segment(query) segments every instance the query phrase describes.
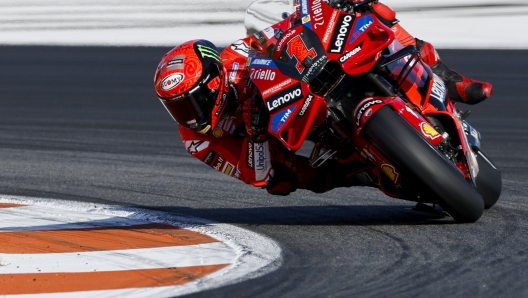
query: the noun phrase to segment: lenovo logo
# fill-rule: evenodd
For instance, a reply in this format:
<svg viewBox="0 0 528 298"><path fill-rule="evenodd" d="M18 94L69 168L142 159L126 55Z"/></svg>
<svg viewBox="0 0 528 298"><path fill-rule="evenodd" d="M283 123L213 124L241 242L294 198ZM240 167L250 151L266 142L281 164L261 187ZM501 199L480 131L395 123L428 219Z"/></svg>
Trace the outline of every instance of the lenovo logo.
<svg viewBox="0 0 528 298"><path fill-rule="evenodd" d="M334 36L332 39L332 46L330 49L330 53L335 53L342 54L344 49L343 47L347 40L351 31L351 24L354 18L350 15L347 14L340 16L339 21L340 26L339 27L334 34Z"/></svg>

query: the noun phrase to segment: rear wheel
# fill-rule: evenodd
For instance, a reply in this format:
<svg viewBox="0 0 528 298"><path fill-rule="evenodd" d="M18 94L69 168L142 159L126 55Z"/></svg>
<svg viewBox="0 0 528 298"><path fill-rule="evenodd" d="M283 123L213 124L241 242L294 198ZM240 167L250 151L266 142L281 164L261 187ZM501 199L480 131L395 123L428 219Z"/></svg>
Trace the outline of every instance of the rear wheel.
<svg viewBox="0 0 528 298"><path fill-rule="evenodd" d="M479 167L479 172L477 176L476 183L476 188L478 192L482 195L484 200L485 208L488 209L495 205L499 198L501 193L502 187L502 180L500 171L496 167L486 156L481 150L477 154L477 159Z"/></svg>
<svg viewBox="0 0 528 298"><path fill-rule="evenodd" d="M484 202L481 196L464 178L462 174L439 150L435 148L401 117L387 105L374 114L364 127L364 131L373 142L398 168L416 179L439 199L439 204L458 222L474 222L482 216L484 208Z"/></svg>

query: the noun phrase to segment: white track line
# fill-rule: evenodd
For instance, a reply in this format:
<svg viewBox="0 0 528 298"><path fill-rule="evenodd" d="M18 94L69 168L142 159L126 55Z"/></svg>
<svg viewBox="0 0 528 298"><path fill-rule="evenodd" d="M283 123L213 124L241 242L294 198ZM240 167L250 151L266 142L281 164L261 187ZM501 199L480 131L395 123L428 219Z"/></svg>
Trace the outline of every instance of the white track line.
<svg viewBox="0 0 528 298"><path fill-rule="evenodd" d="M93 272L134 270L198 266L224 264L230 264L236 262L237 254L228 246L221 242L204 244L143 249L136 249L105 251L50 254L0 254L0 274L50 273L57 273L66 272L70 273L81 272Z"/></svg>

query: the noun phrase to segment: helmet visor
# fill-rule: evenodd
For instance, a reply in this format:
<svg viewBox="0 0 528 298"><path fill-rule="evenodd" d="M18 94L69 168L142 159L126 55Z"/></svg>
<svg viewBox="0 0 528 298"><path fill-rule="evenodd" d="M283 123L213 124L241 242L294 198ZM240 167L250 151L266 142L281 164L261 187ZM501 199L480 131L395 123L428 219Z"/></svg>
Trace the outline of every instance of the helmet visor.
<svg viewBox="0 0 528 298"><path fill-rule="evenodd" d="M165 107L175 120L180 124L195 130L200 131L204 129L207 124L209 124L211 116L211 112L219 92L220 88L213 90L209 89L208 84L210 81L216 78L216 76L212 78L210 76L200 83L196 87L181 95L171 99L161 99Z"/></svg>

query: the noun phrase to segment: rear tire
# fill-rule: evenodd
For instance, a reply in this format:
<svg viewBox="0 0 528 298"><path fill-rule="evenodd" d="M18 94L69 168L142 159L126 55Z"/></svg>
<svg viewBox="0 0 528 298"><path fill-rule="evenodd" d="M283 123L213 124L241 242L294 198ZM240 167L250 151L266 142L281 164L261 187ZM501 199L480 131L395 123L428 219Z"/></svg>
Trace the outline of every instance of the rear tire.
<svg viewBox="0 0 528 298"><path fill-rule="evenodd" d="M481 196L464 178L462 174L439 150L435 148L409 124L392 110L389 106L385 106L373 115L364 128L365 133L382 152L401 170L419 181L441 201L437 202L458 222L475 222L482 216L484 209L484 202Z"/></svg>
<svg viewBox="0 0 528 298"><path fill-rule="evenodd" d="M502 180L500 171L496 168L482 151L478 151L476 155L477 155L477 160L479 167L479 172L477 176L476 183L476 188L479 193L483 196L485 207L485 209L488 209L495 205L499 198L501 193L502 187Z"/></svg>

